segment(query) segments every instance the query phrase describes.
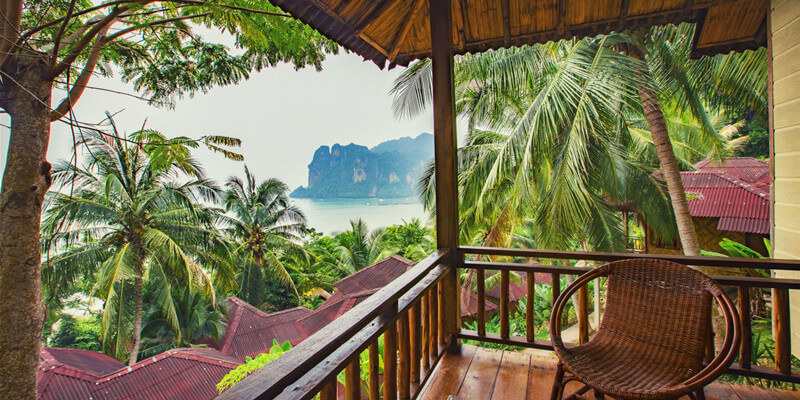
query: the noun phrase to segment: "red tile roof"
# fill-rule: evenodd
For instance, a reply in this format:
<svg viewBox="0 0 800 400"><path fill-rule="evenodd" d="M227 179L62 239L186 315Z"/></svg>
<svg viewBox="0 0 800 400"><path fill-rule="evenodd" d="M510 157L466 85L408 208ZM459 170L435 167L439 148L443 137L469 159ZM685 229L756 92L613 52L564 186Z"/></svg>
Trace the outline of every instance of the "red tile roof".
<svg viewBox="0 0 800 400"><path fill-rule="evenodd" d="M338 292L345 294L360 292L383 287L404 273L416 263L396 255L387 258L360 270L334 283Z"/></svg>
<svg viewBox="0 0 800 400"><path fill-rule="evenodd" d="M696 164L697 171L680 172L686 192L699 197L689 201L689 211L693 217L709 217L720 218L717 229L722 230L767 234L769 233L769 186L763 182L764 178L769 179L769 163L749 158L731 158L722 166L715 166L706 161Z"/></svg>
<svg viewBox="0 0 800 400"><path fill-rule="evenodd" d="M105 400L124 399L212 399L217 396L216 385L228 371L241 364L247 356L253 356L269 350L274 338L281 343L287 341L296 344L332 321L405 272L414 263L401 257L392 256L337 282L337 291L315 311L300 307L268 314L235 297L228 298L229 315L227 331L217 348L175 349L141 361L130 368L101 353L71 349L42 349L38 390L40 399L54 400L85 399ZM495 306L489 302L487 309Z"/></svg>
<svg viewBox="0 0 800 400"><path fill-rule="evenodd" d="M271 347L274 339L281 343L288 341L293 345L297 344L308 336L297 321L313 311L303 307L299 307L268 314L235 297L230 297L228 301L229 309L228 327L219 350L223 353L243 361L248 357L252 357L263 352Z"/></svg>
<svg viewBox="0 0 800 400"><path fill-rule="evenodd" d="M171 399L176 400L213 399L218 393L215 386L229 371L240 364L237 360L227 356L214 349L205 348L187 349L175 349L141 361L129 367L122 364L101 353L72 349L57 349L43 348L40 357L40 372L37 386L39 399L84 399L105 400L128 399Z"/></svg>
<svg viewBox="0 0 800 400"><path fill-rule="evenodd" d="M527 273L515 273L519 279L519 284L512 279L509 285L509 301L513 302L527 296ZM552 275L548 273L535 273L535 279L534 283L541 283L552 284ZM486 290L486 296L495 299L500 299L500 286L496 286L490 290ZM536 264L540 264L537 261Z"/></svg>

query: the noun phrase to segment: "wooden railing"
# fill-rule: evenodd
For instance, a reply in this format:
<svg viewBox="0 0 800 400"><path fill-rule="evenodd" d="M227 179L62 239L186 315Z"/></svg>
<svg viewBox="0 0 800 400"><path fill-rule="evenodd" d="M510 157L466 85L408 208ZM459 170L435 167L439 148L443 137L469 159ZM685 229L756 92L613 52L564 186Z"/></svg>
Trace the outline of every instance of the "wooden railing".
<svg viewBox="0 0 800 400"><path fill-rule="evenodd" d="M447 251L437 251L392 282L293 348L271 363L220 395L217 399L309 399L317 395L323 400L337 400L337 388L344 391L346 400L361 399L363 393L371 399L378 399L382 388L382 398L387 400L415 398L427 380L449 344L450 337L443 332L439 284L453 266L441 265L451 254ZM360 354L365 351L369 355L365 366L361 364ZM367 368L369 377L365 380L361 378L361 367ZM343 370L345 377L343 387L336 378ZM383 355L379 353L379 339L383 337Z"/></svg>
<svg viewBox="0 0 800 400"><path fill-rule="evenodd" d="M579 276L590 269L562 266L480 261L465 261L463 268L476 270L478 302L477 331L461 330L458 338L531 348L552 349L549 340L536 340L534 335L537 328L534 323L535 274L550 274L552 278L552 298L556 299L561 292L561 275ZM737 302L743 330L738 362L728 370L731 374L800 383L800 374L791 368L791 333L789 321L789 289L800 289L800 280L744 276L711 276L722 285L736 288ZM473 255L482 256L501 256L521 260L534 259L599 261L604 262L635 258L659 258L687 265L739 269L800 270L800 261L786 260L713 257L693 257L677 255L636 254L626 253L600 253L468 247L460 247L461 256ZM754 365L752 358L753 339L751 313L751 290L755 289L772 289L772 308L775 333L774 368ZM511 271L526 275L526 337L510 335L509 276ZM499 333L487 333L485 329L485 274L489 270L501 273L500 285L499 314L500 326ZM577 294L577 308L578 342L589 340L588 289L584 286ZM709 356L713 355L713 341L709 341Z"/></svg>
<svg viewBox="0 0 800 400"><path fill-rule="evenodd" d="M590 269L553 265L534 265L510 262L464 261L469 256L502 256L512 260L568 260L611 261L630 258L659 258L696 266L781 270L800 270L800 262L784 260L769 260L620 253L598 253L462 247L457 252L437 251L388 285L271 363L220 395L218 399L309 399L318 395L321 400L334 400L343 391L346 399L415 399L438 363L445 350L456 345L455 340L462 339L541 349L553 349L548 340L536 340L534 311L535 285L534 274L551 274L553 300L561 293L561 275L579 276ZM720 284L736 288L744 330L738 363L728 370L732 374L800 383L800 375L791 368L788 290L800 288L800 280L737 276L713 276ZM476 269L479 312L476 316L477 330L454 330L450 335L444 332L444 312L454 312L443 306L444 279L455 272L454 268ZM753 343L750 315L750 291L754 288L771 288L776 331L775 368L756 366L750 356ZM510 328L509 284L511 271L527 275L525 325L525 337L511 335ZM500 333L485 332L486 271L499 271L501 286L499 303ZM588 289L578 291L578 341L589 341ZM362 379L361 368L367 368L367 379ZM379 337L383 337L383 355L379 348ZM336 377L344 371L344 382L339 382ZM360 356L363 351L367 353L366 362Z"/></svg>

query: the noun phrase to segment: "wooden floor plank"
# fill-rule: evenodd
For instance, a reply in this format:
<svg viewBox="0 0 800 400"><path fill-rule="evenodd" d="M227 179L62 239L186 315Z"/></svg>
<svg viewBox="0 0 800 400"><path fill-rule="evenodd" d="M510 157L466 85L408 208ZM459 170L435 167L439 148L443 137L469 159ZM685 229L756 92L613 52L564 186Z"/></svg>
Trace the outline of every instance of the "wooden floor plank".
<svg viewBox="0 0 800 400"><path fill-rule="evenodd" d="M531 358L528 383L528 400L549 400L555 375L557 359L551 352L546 355L536 354L532 354Z"/></svg>
<svg viewBox="0 0 800 400"><path fill-rule="evenodd" d="M528 376L530 365L530 355L516 352L508 352L504 353L500 367L497 376L492 396L492 400L526 400L527 396L528 382Z"/></svg>
<svg viewBox="0 0 800 400"><path fill-rule="evenodd" d="M471 400L490 400L493 390L497 375L503 356L504 351L485 348L480 348L476 350L475 355L458 393L458 397Z"/></svg>
<svg viewBox="0 0 800 400"><path fill-rule="evenodd" d="M423 389L418 398L422 400L441 400L449 395L457 393L470 366L477 348L473 346L462 345L459 354L447 353L444 355L436 368L432 371L433 375Z"/></svg>
<svg viewBox="0 0 800 400"><path fill-rule="evenodd" d="M527 390L527 400L546 400L550 398L557 360L554 354L549 352L506 352L463 345L459 354L446 354L421 393L419 399L430 400L447 399L449 395L461 400L525 400ZM713 383L706 388L706 396L708 400L800 400L800 392L794 391L770 390L718 381ZM576 383L568 385L567 393L571 393L581 385ZM588 400L594 400L594 396L589 392L583 396Z"/></svg>

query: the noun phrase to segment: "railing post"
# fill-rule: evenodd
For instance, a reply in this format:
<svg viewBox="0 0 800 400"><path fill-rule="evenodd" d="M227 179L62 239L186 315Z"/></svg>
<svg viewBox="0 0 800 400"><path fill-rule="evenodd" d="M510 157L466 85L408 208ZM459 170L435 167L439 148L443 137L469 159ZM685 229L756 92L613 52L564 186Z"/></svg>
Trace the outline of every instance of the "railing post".
<svg viewBox="0 0 800 400"><path fill-rule="evenodd" d="M380 398L379 365L380 359L378 342L377 339L369 345L369 380L368 384L369 390L369 400L379 400Z"/></svg>
<svg viewBox="0 0 800 400"><path fill-rule="evenodd" d="M451 0L430 0L430 21L434 131L436 195L436 214L437 246L441 249L453 250L443 264L451 268L441 282L442 288L443 332L451 336L451 343L458 345L455 336L460 329L460 283L458 269L463 265L463 256L457 252L459 236L458 227L459 218L458 211L457 146L454 93L452 35L452 20Z"/></svg>
<svg viewBox="0 0 800 400"><path fill-rule="evenodd" d="M752 331L750 293L750 288L745 286L738 286L738 307L742 328L741 347L740 345L739 363L740 367L747 369L751 369L752 347Z"/></svg>
<svg viewBox="0 0 800 400"><path fill-rule="evenodd" d="M535 339L535 320L534 322L535 314L535 273L531 272L528 272L526 278L526 284L527 288L526 295L526 338L528 342L533 342Z"/></svg>
<svg viewBox="0 0 800 400"><path fill-rule="evenodd" d="M588 289L587 285L582 285L578 291L578 302L579 304L576 308L578 314L579 336L579 343L582 344L589 342L589 326L588 303Z"/></svg>
<svg viewBox="0 0 800 400"><path fill-rule="evenodd" d="M509 313L509 299L510 273L507 269L500 272L501 276L500 289L501 294L500 299L500 334L502 338L509 338L510 334Z"/></svg>
<svg viewBox="0 0 800 400"><path fill-rule="evenodd" d="M358 355L356 355L346 368L345 373L345 400L360 400L361 389L360 380L360 361Z"/></svg>
<svg viewBox="0 0 800 400"><path fill-rule="evenodd" d="M790 313L789 294L788 289L773 289L773 315L775 323L775 367L780 373L785 374L791 373L790 322Z"/></svg>

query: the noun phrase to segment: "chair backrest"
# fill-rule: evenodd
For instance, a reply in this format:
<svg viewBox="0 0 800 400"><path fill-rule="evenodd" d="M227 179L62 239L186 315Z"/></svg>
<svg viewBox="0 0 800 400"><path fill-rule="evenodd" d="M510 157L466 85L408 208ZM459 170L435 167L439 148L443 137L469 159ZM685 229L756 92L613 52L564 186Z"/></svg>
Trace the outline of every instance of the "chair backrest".
<svg viewBox="0 0 800 400"><path fill-rule="evenodd" d="M716 284L707 276L684 265L662 260L644 259L612 262L602 267L607 269L608 283L606 297L606 307L602 322L595 339L621 341L628 345L631 356L656 363L682 374L701 371L710 326L713 297L710 290Z"/></svg>

